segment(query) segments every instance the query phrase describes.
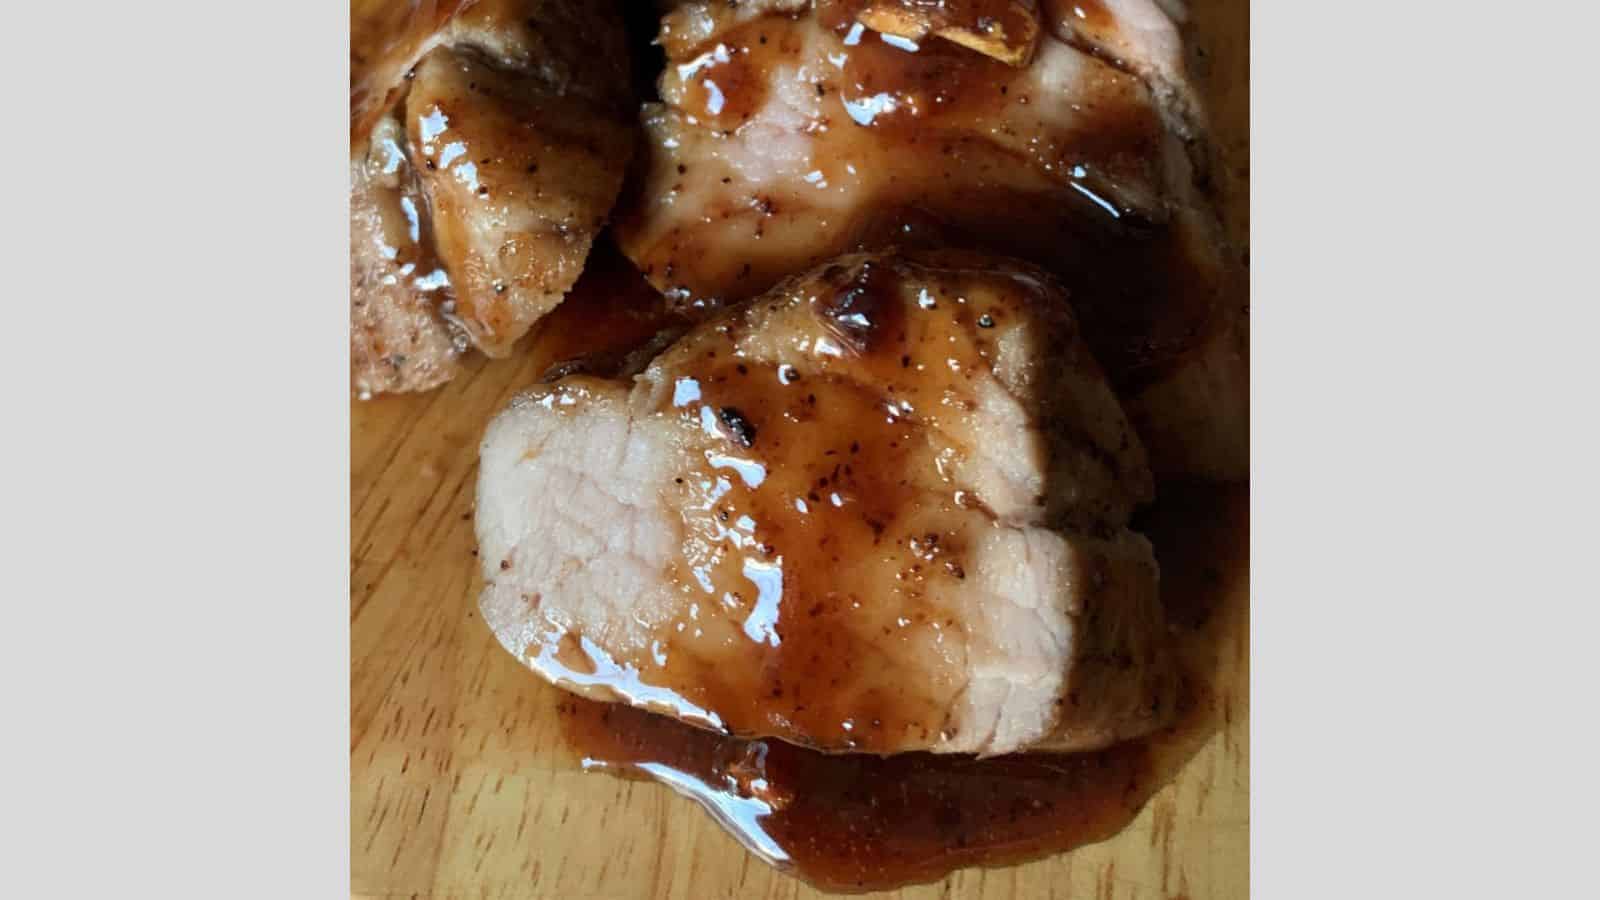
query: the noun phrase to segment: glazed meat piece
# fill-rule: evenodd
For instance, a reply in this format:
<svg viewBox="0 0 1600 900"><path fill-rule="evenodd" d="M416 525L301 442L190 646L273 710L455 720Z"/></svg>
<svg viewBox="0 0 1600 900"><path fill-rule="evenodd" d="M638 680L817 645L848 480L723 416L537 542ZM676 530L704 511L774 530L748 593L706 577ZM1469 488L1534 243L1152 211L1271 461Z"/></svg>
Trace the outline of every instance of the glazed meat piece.
<svg viewBox="0 0 1600 900"><path fill-rule="evenodd" d="M1157 98L1171 128L1188 141L1204 139L1203 107L1187 74L1187 48L1180 29L1188 19L1185 0L1042 0L1045 25L1056 37L1140 76ZM1196 163L1205 164L1202 156Z"/></svg>
<svg viewBox="0 0 1600 900"><path fill-rule="evenodd" d="M356 36L372 42L385 25L400 32L384 50L353 62L352 113L352 355L354 387L361 393L431 389L455 374L458 356L469 344L492 356L504 356L531 325L558 303L580 274L593 240L615 201L634 143L624 37L615 5L562 0L481 0L457 10L431 3L412 7L413 19L400 25L355 14Z"/></svg>
<svg viewBox="0 0 1600 900"><path fill-rule="evenodd" d="M1083 342L1062 291L1042 270L966 253L923 251L843 257L690 331L630 383L574 375L528 390L492 423L483 442L476 508L485 620L508 650L552 683L593 698L628 702L728 733L776 737L829 751L999 753L1100 747L1162 726L1175 706L1176 681L1150 544L1126 527L1131 511L1154 491L1142 448Z"/></svg>
<svg viewBox="0 0 1600 900"><path fill-rule="evenodd" d="M360 394L428 390L448 381L459 369L459 356L469 345L464 331L448 323L445 314L451 297L449 276L436 251L426 196L406 158L404 128L397 116L384 115L374 126L366 152L351 161L351 356L353 388Z"/></svg>
<svg viewBox="0 0 1600 900"><path fill-rule="evenodd" d="M351 80L350 103L352 150L360 137L365 137L403 91L405 73L425 51L444 39L444 28L468 0L351 0Z"/></svg>
<svg viewBox="0 0 1600 900"><path fill-rule="evenodd" d="M621 246L659 288L688 308L713 308L758 294L783 278L842 252L895 245L972 247L1024 258L1050 269L1069 287L1087 339L1144 437L1158 472L1228 478L1244 474L1247 456L1247 374L1242 347L1243 279L1228 255L1200 182L1207 155L1202 122L1183 76L1176 26L1152 3L1062 4L982 0L932 5L902 0L820 0L759 14L710 2L679 3L663 20L661 41L670 58L659 87L664 102L645 107L649 158L617 217ZM1165 32L1148 25L1150 15L1169 25Z"/></svg>

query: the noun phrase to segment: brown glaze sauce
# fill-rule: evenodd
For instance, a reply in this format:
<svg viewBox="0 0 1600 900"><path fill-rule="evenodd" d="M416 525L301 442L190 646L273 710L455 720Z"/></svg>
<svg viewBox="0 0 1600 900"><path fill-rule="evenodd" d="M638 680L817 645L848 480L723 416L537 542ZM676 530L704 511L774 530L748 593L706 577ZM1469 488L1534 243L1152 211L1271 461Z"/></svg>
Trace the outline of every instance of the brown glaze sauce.
<svg viewBox="0 0 1600 900"><path fill-rule="evenodd" d="M696 124L703 123L710 127L730 133L752 117L767 100L771 69L782 60L796 61L804 48L799 34L792 29L764 27L770 23L759 21L737 29L723 40L686 62L671 63L677 80L682 82L684 94L677 102Z"/></svg>
<svg viewBox="0 0 1600 900"><path fill-rule="evenodd" d="M564 696L558 707L569 747L585 769L658 781L694 800L755 855L819 887L839 891L877 890L937 879L960 867L1011 865L1109 838L1133 820L1145 802L1177 773L1220 724L1211 681L1219 638L1239 629L1248 524L1248 492L1241 487L1175 486L1138 524L1154 541L1163 563L1163 593L1190 676L1179 721L1161 733L1092 753L1019 755L993 758L915 753L888 756L823 754L780 741L725 737L629 707Z"/></svg>
<svg viewBox="0 0 1600 900"><path fill-rule="evenodd" d="M375 391L431 388L452 376L469 339L452 315L453 286L445 265L436 250L429 200L410 161L404 129L395 116L380 117L364 142L354 148L351 165L351 341L353 392L364 399Z"/></svg>
<svg viewBox="0 0 1600 900"><path fill-rule="evenodd" d="M940 40L928 39L919 44L897 42L853 24L843 32L845 62L841 71L838 98L852 122L866 127L903 132L920 127L927 118L981 115L983 106L992 102L999 86L1015 78L1017 70L968 49Z"/></svg>
<svg viewBox="0 0 1600 900"><path fill-rule="evenodd" d="M691 439L690 464L673 482L682 519L682 555L670 574L684 597L633 651L603 650L557 628L539 637L539 663L580 684L613 684L632 696L734 734L778 735L802 744L882 752L954 740L960 726L949 719L964 684L966 550L993 519L951 483L948 467L973 450L958 443L981 432L967 420L975 405L972 378L988 373L997 346L1028 319L1042 339L1067 336L1068 320L1037 309L1043 286L1032 269L975 273L876 260L835 266L752 313L756 323L738 315L665 356L673 381L658 413L678 420ZM541 334L534 350L550 362L597 352L583 335L605 330L614 346L624 346L604 287L587 278ZM784 336L777 348L754 349L740 340L750 334ZM636 316L638 337L660 327L660 314ZM605 365L568 365L552 369L606 374Z"/></svg>
<svg viewBox="0 0 1600 900"><path fill-rule="evenodd" d="M821 745L882 752L939 739L960 683L926 660L942 660L962 643L962 611L943 599L963 580L962 555L972 529L989 524L981 512L964 508L940 471L941 419L961 415L973 373L982 372L1007 313L936 287L927 292L927 309L902 296L896 276L871 264L853 273L837 266L796 313L806 349L760 363L738 352L735 332L706 347L675 382L674 410L714 438L703 465L684 475L685 561L677 576L692 613L661 636L667 682L692 685L691 702L719 713L724 727L735 733L776 734ZM692 673L674 673L678 647L684 647ZM933 672L927 681L903 678L904 671Z"/></svg>
<svg viewBox="0 0 1600 900"><path fill-rule="evenodd" d="M1153 541L1162 564L1163 597L1190 670L1189 696L1179 723L1157 735L1094 753L994 757L848 754L835 757L779 741L725 737L640 710L563 695L559 706L567 741L586 769L661 781L698 802L755 854L827 890L871 890L936 879L964 865L1009 865L1107 838L1125 826L1217 727L1211 680L1219 638L1238 624L1248 522L1247 488L1162 486L1162 498L1133 525ZM724 360L709 360L697 377L703 404L733 449L782 445L818 461L849 457L850 445L796 427L814 396L835 408L859 408L859 428L845 429L873 463L850 470L803 465L773 498L819 498L809 517L774 501L738 498L766 530L722 563L763 558L767 535L787 535L786 546L812 546L813 555L786 559L790 593L773 618L757 615L760 595L738 599L755 636L782 637L780 647L825 647L834 635L826 621L849 597L835 597L820 610L791 600L836 577L826 543L882 544L909 487L877 477L906 461L909 423L881 423L880 409L842 382L803 377L788 386L789 403L772 405L770 388L741 388L755 380L779 380L779 369ZM639 345L686 324L616 250L605 235L569 298L534 332L529 352L553 366L551 372L615 372ZM1102 320L1099 329L1143 328L1140 297L1185 277L1162 227L1111 223L1109 240L1075 213L1034 243L1067 247L1075 267L1082 258L1098 259L1115 272L1102 283L1077 284L1080 315L1096 316L1095 292L1132 295L1107 306L1129 321ZM965 78L990 62L955 62L936 49L895 81L874 50L852 55L844 96L862 100L892 90L899 110L955 109L965 96L979 96L985 78ZM868 290L829 298L836 339L887 371L899 365L894 323ZM710 89L699 83L693 105L731 129L759 100L758 59L738 56L705 68L723 95L722 110L710 111ZM789 715L816 715L811 727L833 720L824 677L811 684L770 685L790 692ZM919 205L912 194L881 231L896 232L902 222L947 239L961 230ZM824 673L860 655L845 644L828 660L800 660ZM862 502L847 512L828 503L818 488L855 495ZM711 469L728 478L731 490L742 490L738 468ZM926 578L956 577L936 564ZM881 127L892 128L902 119L888 114ZM1130 359L1125 367L1136 371L1148 359ZM1178 339L1193 326L1178 320Z"/></svg>
<svg viewBox="0 0 1600 900"><path fill-rule="evenodd" d="M934 30L946 27L962 27L978 32L998 31L1013 34L1023 31L1028 18L1034 15L1037 4L1028 0L902 0L815 0L815 6L823 21L831 27L846 29L856 22L864 10L876 8L902 8Z"/></svg>
<svg viewBox="0 0 1600 900"><path fill-rule="evenodd" d="M1063 40L1076 48L1124 71L1132 70L1127 62L1107 50L1110 46L1123 40L1122 24L1102 0L1043 0L1044 24Z"/></svg>
<svg viewBox="0 0 1600 900"><path fill-rule="evenodd" d="M1168 484L1155 505L1137 515L1132 527L1150 538L1162 563L1162 595L1187 677L1178 722L1155 735L1092 753L1005 756L825 754L779 740L724 736L634 708L561 694L557 709L572 761L586 770L661 782L698 803L753 854L821 888L861 892L935 880L960 867L1012 865L1109 838L1130 823L1153 794L1169 782L1221 723L1233 685L1216 683L1220 642L1243 631L1248 529L1248 488ZM683 325L607 239L601 239L589 271L533 341L530 353L547 365L586 359L597 373L649 335ZM782 443L792 458L850 458L850 441L889 464L903 451L889 446L905 429L871 421L830 436L784 424L793 406L771 404L769 389L740 386L779 377L777 371L727 357L708 361L695 377L731 453ZM881 294L869 274L815 298L830 333L860 352L860 366L876 369L887 385L899 382L901 347L917 316ZM824 467L801 467L785 488L759 503L744 495L738 514L753 513L779 532L758 531L737 553L759 559L767 536L782 534L786 549L823 535L884 546L871 522L877 512L820 505L818 519L789 514L780 499L811 495ZM790 647L834 639L825 622L842 600L817 616L788 593L772 623ZM818 723L830 716L826 682L842 671L839 658L792 661L817 667L814 679L780 686L794 707L816 702ZM840 578L826 553L788 561L793 592ZM789 386L801 411L826 378L802 375ZM860 490L862 482L841 469L836 483L829 465L827 490ZM878 502L890 505L906 488L873 483ZM758 656L777 649L747 633L737 636ZM830 402L853 403L845 385L835 382ZM861 650L842 643L834 657L861 656ZM963 314L973 320L1004 310L973 309ZM927 578L956 577L935 564ZM868 477L888 469L875 465L859 470ZM976 343L954 356L984 352Z"/></svg>
<svg viewBox="0 0 1600 900"><path fill-rule="evenodd" d="M643 356L684 331L689 324L645 279L617 247L609 231L602 231L593 245L581 276L563 301L534 327L523 350L543 368L543 381L582 372L609 376L638 368Z"/></svg>
<svg viewBox="0 0 1600 900"><path fill-rule="evenodd" d="M1082 27L1101 32L1108 32L1116 27L1116 19L1105 6L1102 0L1044 0L1045 11L1047 15L1065 19L1071 19Z"/></svg>
<svg viewBox="0 0 1600 900"><path fill-rule="evenodd" d="M1137 514L1132 527L1152 540L1162 567L1162 595L1187 678L1177 723L1149 737L1090 753L1003 756L826 754L779 740L721 735L634 708L559 693L558 711L571 763L590 771L659 782L695 801L751 853L823 889L854 892L932 881L962 867L1013 865L1109 838L1128 825L1152 796L1175 775L1226 718L1232 685L1216 683L1221 641L1243 631L1249 521L1247 487L1164 483L1157 504ZM603 234L584 277L533 339L530 353L556 375L573 365L604 375L644 339L685 325ZM849 459L852 440L887 464L904 451L887 446L905 431L872 420L828 436L784 424L794 406L772 405L769 389L740 387L779 377L777 371L728 358L708 361L696 378L732 455L746 442L763 449L782 441L790 458ZM890 385L900 381L900 347L916 317L880 294L869 276L816 298L839 341L862 351L859 360ZM786 548L824 534L883 547L870 510L811 505L821 517L792 516L779 497L810 497L821 474L829 475L828 491L863 487L852 471L834 482L831 465L806 467L768 501L743 495L740 509L779 529L752 536L738 554L760 559L767 535L783 534ZM790 647L831 640L826 618L849 601L836 599L813 620L810 606L792 601L804 584L822 585L838 578L830 555L787 559L790 591L771 623ZM769 679L793 707L816 703L814 725L832 718L826 682L842 672L840 658L864 655L844 643L830 659L791 661L816 667L816 678L784 685ZM825 378L801 376L788 386L802 411ZM895 484L873 484L877 502L890 505L907 490ZM738 635L756 657L777 649L747 633ZM924 569L929 580L956 576L937 563ZM840 383L829 402L855 402ZM963 314L972 321L1004 310L972 309ZM880 729L863 729L864 748ZM984 352L973 344L953 356ZM887 471L875 464L862 473Z"/></svg>
<svg viewBox="0 0 1600 900"><path fill-rule="evenodd" d="M429 203L409 155L404 128L396 120L381 120L360 163L368 170L359 195L352 198L352 205L371 204L378 227L372 230L372 246L355 251L390 261L403 277L414 279L413 286L418 290L441 290L448 296L449 281L435 249Z"/></svg>
<svg viewBox="0 0 1600 900"><path fill-rule="evenodd" d="M809 236L781 233L740 246L737 264L712 261L713 220L751 216L756 238L774 230L751 212L782 215L793 206L808 207L808 184L775 190L758 181L741 194L742 173L724 174L726 187L706 189L703 221L673 228L635 256L660 288L713 305L759 294L780 278L836 253L890 246L962 246L1020 257L1044 266L1066 282L1090 343L1117 387L1133 390L1158 379L1207 338L1219 321L1220 276L1170 220L1163 204L1144 209L1118 200L1117 183L1150 183L1163 152L1164 127L1138 78L1094 62L1092 99L1073 106L1074 126L1056 129L1029 111L1047 106L1029 73L945 40L889 41L855 22L861 1L818 3L816 23L777 15L731 27L668 75L666 94L699 123L731 135L768 103L795 104L797 97L771 98L774 82L801 72L814 79L810 185L847 185L863 194L852 210ZM695 160L684 159L673 193L701 176ZM630 236L640 223L628 211L621 215ZM797 258L797 244L812 252Z"/></svg>
<svg viewBox="0 0 1600 900"><path fill-rule="evenodd" d="M897 677L909 656L936 655L946 631L961 628L955 611L946 612L926 591L926 578L954 577L936 570L913 573L912 530L954 546L961 538L950 508L924 487L935 475L919 450L926 440L920 425L886 417L879 396L848 381L819 377L800 378L778 405L767 388L749 382L779 380L778 366L746 366L744 372L731 365L705 369L697 380L706 403L692 408L728 434L727 447L686 478L686 559L676 578L686 594L700 601L664 643L666 680L693 685L691 699L721 715L723 726L736 733L778 733L833 746L875 750L909 740L931 740L958 685L946 677L920 682ZM883 563L918 579L878 589ZM699 675L673 673L679 645ZM827 407L829 423L852 423L847 427L820 429L814 425L817 407Z"/></svg>

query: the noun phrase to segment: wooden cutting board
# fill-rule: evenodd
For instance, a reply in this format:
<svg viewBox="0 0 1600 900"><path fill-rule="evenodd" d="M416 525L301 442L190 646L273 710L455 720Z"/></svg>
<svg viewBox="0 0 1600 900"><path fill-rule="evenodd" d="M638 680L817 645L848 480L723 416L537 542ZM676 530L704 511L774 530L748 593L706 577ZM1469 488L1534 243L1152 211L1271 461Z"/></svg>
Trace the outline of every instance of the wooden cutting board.
<svg viewBox="0 0 1600 900"><path fill-rule="evenodd" d="M693 803L658 785L583 773L561 763L554 693L499 647L476 613L477 578L471 518L478 441L486 422L516 391L534 381L544 362L524 355L492 363L476 358L456 381L433 393L351 403L351 886L355 895L667 898L789 898L819 896L816 890L755 860ZM1231 626L1221 649L1225 726L1124 832L1109 841L1016 868L959 870L940 882L885 894L906 897L1238 898L1249 895L1248 614ZM1226 159L1221 176L1227 225L1242 247L1248 232L1248 0L1193 0L1215 128Z"/></svg>

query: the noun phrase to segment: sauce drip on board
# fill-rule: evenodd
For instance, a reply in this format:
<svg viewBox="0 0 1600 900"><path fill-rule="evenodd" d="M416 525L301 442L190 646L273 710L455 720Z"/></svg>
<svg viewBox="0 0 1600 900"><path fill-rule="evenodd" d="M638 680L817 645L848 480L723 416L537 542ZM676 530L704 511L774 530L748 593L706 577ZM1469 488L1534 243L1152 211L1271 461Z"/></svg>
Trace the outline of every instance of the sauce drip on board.
<svg viewBox="0 0 1600 900"><path fill-rule="evenodd" d="M937 879L960 867L1010 865L1105 839L1123 829L1208 739L1230 707L1209 689L1219 635L1238 627L1247 562L1248 496L1246 488L1176 484L1138 523L1154 541L1164 563L1164 594L1191 677L1182 715L1174 726L1150 736L1094 753L1017 755L985 759L917 753L888 756L822 754L779 741L727 738L633 708L562 695L558 708L568 744L583 769L657 781L696 801L751 852L823 889L842 891L878 890Z"/></svg>
<svg viewBox="0 0 1600 900"><path fill-rule="evenodd" d="M1137 514L1131 527L1150 538L1162 565L1162 595L1187 677L1180 717L1174 725L1153 735L1093 753L1021 755L979 759L961 754L829 755L780 741L727 737L637 709L554 692L570 765L613 776L659 782L692 799L753 854L823 889L846 891L876 890L937 879L960 867L1012 865L1109 838L1131 822L1151 796L1168 783L1229 715L1233 685L1215 682L1222 636L1237 633L1246 614L1242 584L1248 569L1248 487L1163 483L1157 503ZM589 360L598 375L656 328L681 328L682 322L603 236L589 271L577 286L529 348L538 367L560 371L562 361ZM833 295L843 341L856 321L872 321L871 291L863 297Z"/></svg>

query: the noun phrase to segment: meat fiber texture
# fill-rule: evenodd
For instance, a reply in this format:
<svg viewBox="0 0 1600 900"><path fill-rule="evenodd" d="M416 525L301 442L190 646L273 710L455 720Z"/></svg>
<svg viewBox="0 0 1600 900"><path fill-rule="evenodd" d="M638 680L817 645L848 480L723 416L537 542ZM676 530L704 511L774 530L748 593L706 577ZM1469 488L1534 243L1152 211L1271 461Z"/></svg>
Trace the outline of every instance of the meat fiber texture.
<svg viewBox="0 0 1600 900"><path fill-rule="evenodd" d="M492 422L482 444L475 520L486 587L479 602L485 619L505 648L546 680L587 697L630 703L721 732L781 739L830 752L1000 753L1098 748L1160 728L1173 716L1178 684L1151 546L1127 522L1154 490L1145 452L1082 337L1060 285L1040 268L965 252L919 251L840 257L693 329L630 381L571 375L526 391Z"/></svg>

